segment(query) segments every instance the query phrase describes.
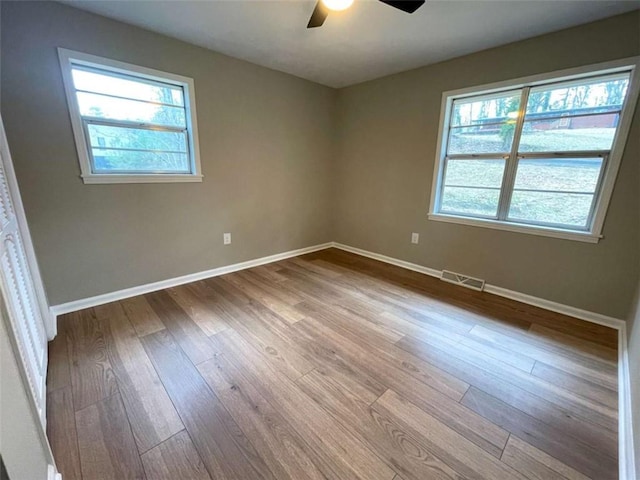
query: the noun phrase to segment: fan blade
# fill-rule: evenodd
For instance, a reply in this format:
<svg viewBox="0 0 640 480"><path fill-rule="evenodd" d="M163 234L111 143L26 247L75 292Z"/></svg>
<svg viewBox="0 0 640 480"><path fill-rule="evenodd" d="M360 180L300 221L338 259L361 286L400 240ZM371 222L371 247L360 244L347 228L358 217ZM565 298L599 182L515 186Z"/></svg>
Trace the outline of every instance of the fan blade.
<svg viewBox="0 0 640 480"><path fill-rule="evenodd" d="M307 28L313 28L322 26L329 13L328 9L322 4L321 0L318 0L308 23Z"/></svg>
<svg viewBox="0 0 640 480"><path fill-rule="evenodd" d="M380 0L380 1L393 7L401 10L408 13L413 13L425 3L425 0Z"/></svg>

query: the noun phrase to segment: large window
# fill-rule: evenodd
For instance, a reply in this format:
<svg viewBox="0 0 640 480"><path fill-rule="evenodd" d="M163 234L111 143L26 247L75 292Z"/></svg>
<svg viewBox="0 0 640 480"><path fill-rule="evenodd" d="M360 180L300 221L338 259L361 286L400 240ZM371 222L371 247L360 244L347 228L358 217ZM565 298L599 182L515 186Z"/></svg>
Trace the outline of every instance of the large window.
<svg viewBox="0 0 640 480"><path fill-rule="evenodd" d="M430 212L431 219L590 241L598 241L637 96L637 79L632 80L638 61L634 60L618 62L619 66L599 66L516 81L505 84L445 93L438 154Z"/></svg>
<svg viewBox="0 0 640 480"><path fill-rule="evenodd" d="M60 48L59 53L83 180L88 183L200 181L193 81L188 78L113 61Z"/></svg>

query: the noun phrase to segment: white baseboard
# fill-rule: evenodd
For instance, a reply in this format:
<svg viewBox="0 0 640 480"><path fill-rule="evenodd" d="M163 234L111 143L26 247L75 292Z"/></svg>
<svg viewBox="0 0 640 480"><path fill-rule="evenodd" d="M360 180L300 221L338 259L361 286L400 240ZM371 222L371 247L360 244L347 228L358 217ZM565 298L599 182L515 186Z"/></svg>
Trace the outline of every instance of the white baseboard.
<svg viewBox="0 0 640 480"><path fill-rule="evenodd" d="M618 330L622 328L627 323L625 321L597 313L562 304L548 300L511 290L487 283L484 288L485 292L489 293L548 310L563 314ZM404 268L438 278L440 278L442 271L387 256L338 243L334 243L333 247Z"/></svg>
<svg viewBox="0 0 640 480"><path fill-rule="evenodd" d="M62 475L56 471L56 467L50 464L48 465L47 474L47 480L62 480Z"/></svg>
<svg viewBox="0 0 640 480"><path fill-rule="evenodd" d="M142 285L82 299L52 306L51 310L52 316L56 317L60 315L132 297L213 277L270 263L289 258L333 247L333 241L328 243L302 248L242 262L182 276Z"/></svg>
<svg viewBox="0 0 640 480"><path fill-rule="evenodd" d="M349 252L397 266L420 273L439 278L441 274L441 271L391 257L346 245L334 242L333 247Z"/></svg>
<svg viewBox="0 0 640 480"><path fill-rule="evenodd" d="M636 480L635 469L631 412L630 384L625 321L597 313L584 310L486 283L485 292L608 327L618 330L619 374L619 466L620 480ZM117 291L88 298L57 305L50 307L53 318L59 315L180 285L245 269L333 247L356 254L437 278L441 276L441 271L399 259L334 242L290 251L183 276Z"/></svg>
<svg viewBox="0 0 640 480"><path fill-rule="evenodd" d="M395 258L335 242L327 243L285 252L217 268L116 291L52 306L51 313L54 318L60 315L151 292L262 265L297 256L333 247L437 278L441 276L442 271ZM485 284L484 291L489 293L548 310L619 330L627 323L623 320L596 313L533 296L490 284Z"/></svg>
<svg viewBox="0 0 640 480"><path fill-rule="evenodd" d="M618 407L619 423L619 478L622 480L637 480L636 469L633 428L633 415L631 395L631 388L629 366L627 334L626 324L619 330L618 353Z"/></svg>
<svg viewBox="0 0 640 480"><path fill-rule="evenodd" d="M626 325L625 321L620 319L562 304L541 298L510 290L490 284L485 284L484 291L496 295L558 313L573 317L593 323L619 330Z"/></svg>
<svg viewBox="0 0 640 480"><path fill-rule="evenodd" d="M631 396L626 333L626 322L623 320L592 312L489 284L485 284L485 292L580 319L600 325L612 328L618 331L618 351L619 355L618 368L619 403L619 480L636 480L632 421ZM334 243L333 247L435 277L440 277L441 271L409 262L338 243Z"/></svg>

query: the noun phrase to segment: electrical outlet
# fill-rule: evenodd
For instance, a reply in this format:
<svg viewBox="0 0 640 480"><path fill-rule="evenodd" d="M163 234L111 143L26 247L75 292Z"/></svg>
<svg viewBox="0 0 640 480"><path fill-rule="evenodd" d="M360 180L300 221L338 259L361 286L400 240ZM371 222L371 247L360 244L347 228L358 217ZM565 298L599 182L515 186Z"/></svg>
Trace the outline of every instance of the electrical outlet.
<svg viewBox="0 0 640 480"><path fill-rule="evenodd" d="M231 244L231 233L224 233L223 236L223 241L224 245L228 245Z"/></svg>
<svg viewBox="0 0 640 480"><path fill-rule="evenodd" d="M419 242L419 233L417 233L413 232L411 236L411 243L414 244L418 244Z"/></svg>

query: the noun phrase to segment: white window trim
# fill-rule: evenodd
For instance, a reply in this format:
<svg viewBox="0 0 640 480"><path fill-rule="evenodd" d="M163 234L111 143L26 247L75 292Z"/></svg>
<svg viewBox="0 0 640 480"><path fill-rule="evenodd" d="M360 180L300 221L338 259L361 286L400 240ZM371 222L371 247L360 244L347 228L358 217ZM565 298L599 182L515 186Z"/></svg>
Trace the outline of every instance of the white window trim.
<svg viewBox="0 0 640 480"><path fill-rule="evenodd" d="M490 84L443 92L442 97L439 129L428 217L430 220L537 235L593 243L597 243L602 237L602 231L631 124L640 91L640 57L630 57L624 59L519 78ZM595 207L590 231L573 230L471 217L441 213L437 213L438 193L441 189L442 173L448 140L447 136L451 106L454 99L491 93L511 89L518 89L532 84L555 83L573 77L588 77L596 73L613 73L617 71L630 71L630 81L626 100L622 110L618 129L603 174L600 192Z"/></svg>
<svg viewBox="0 0 640 480"><path fill-rule="evenodd" d="M62 48L58 48L58 53L71 122L81 170L81 177L85 184L142 183L202 182L196 110L194 81L190 78L93 55ZM152 80L179 86L183 88L186 101L185 106L190 156L192 172L177 174L150 173L146 174L105 174L92 172L88 150L89 146L82 123L82 119L77 100L71 71L72 63L79 64L125 74L132 74Z"/></svg>

